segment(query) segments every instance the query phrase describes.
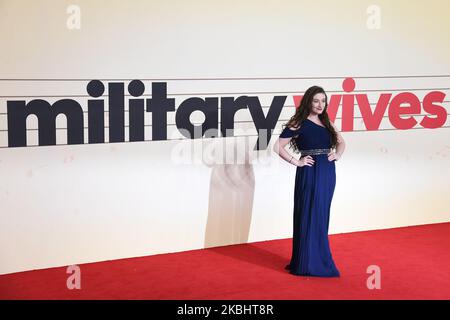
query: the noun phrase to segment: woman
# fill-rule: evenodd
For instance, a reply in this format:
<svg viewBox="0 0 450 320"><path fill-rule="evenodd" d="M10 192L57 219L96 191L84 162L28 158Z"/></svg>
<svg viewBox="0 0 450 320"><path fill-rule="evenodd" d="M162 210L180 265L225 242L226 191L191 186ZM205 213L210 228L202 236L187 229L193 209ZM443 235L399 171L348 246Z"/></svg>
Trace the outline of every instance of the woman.
<svg viewBox="0 0 450 320"><path fill-rule="evenodd" d="M335 162L340 159L345 148L345 143L340 133L336 127L329 119L327 112L327 96L323 88L314 85L305 92L300 104L295 113L287 123L274 146L274 150L283 159L296 166L296 174L294 196L293 242L292 253L290 264L286 266L290 273L296 275L327 277L339 277L340 274L333 261L329 246L328 237L329 220L331 203L336 183ZM294 151L302 153L300 159L295 158L284 149L289 142Z"/></svg>

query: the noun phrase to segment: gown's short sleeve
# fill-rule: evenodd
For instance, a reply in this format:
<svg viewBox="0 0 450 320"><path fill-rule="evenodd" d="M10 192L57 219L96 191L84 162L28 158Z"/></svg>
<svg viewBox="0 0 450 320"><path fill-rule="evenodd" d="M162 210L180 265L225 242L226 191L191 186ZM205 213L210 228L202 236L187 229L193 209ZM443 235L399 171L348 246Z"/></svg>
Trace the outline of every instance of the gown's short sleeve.
<svg viewBox="0 0 450 320"><path fill-rule="evenodd" d="M279 137L282 138L289 138L293 137L297 134L298 130L294 130L288 127L285 127L281 133Z"/></svg>

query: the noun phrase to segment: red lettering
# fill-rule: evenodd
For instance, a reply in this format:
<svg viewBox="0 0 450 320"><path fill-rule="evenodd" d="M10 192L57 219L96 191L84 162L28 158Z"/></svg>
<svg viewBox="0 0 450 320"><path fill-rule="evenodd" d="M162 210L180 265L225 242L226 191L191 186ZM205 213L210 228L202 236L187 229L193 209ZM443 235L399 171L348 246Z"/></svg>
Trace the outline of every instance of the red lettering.
<svg viewBox="0 0 450 320"><path fill-rule="evenodd" d="M356 99L361 112L362 117L367 130L378 130L382 119L388 105L389 101L391 97L391 94L381 94L374 111L372 115L370 104L368 98L366 94L357 94Z"/></svg>
<svg viewBox="0 0 450 320"><path fill-rule="evenodd" d="M401 117L403 115L416 114L420 114L421 107L420 102L416 95L410 92L404 92L400 93L393 98L390 104L389 111L389 118L393 126L399 129L409 129L415 126L417 123L413 116L406 119ZM403 106L403 104L408 104L408 106Z"/></svg>
<svg viewBox="0 0 450 320"><path fill-rule="evenodd" d="M447 112L445 108L439 105L433 103L437 102L442 104L445 98L445 93L438 91L432 91L425 96L423 100L423 107L424 111L433 114L437 116L436 118L432 118L425 116L420 123L424 128L437 128L442 126L446 123L447 117Z"/></svg>

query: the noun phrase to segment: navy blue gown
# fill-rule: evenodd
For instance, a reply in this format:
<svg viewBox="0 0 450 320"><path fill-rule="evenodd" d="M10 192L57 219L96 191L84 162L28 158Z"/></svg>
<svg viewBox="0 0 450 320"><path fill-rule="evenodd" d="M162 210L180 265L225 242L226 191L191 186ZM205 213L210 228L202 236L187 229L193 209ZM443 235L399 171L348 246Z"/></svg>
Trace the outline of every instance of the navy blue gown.
<svg viewBox="0 0 450 320"><path fill-rule="evenodd" d="M294 196L292 253L290 264L286 266L290 273L296 275L326 277L339 277L340 273L334 263L329 246L328 233L331 203L336 183L335 160L329 161L327 154L310 155L315 161L312 166L297 167L296 172ZM331 135L327 128L306 118L296 131L286 127L280 134L280 138L294 138L300 150L322 149L331 148Z"/></svg>

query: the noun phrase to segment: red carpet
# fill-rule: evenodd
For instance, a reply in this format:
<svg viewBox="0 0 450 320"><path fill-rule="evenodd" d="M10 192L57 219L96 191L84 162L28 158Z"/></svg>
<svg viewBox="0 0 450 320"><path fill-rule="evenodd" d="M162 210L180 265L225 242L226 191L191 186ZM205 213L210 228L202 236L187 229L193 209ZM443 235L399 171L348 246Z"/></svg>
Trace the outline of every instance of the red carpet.
<svg viewBox="0 0 450 320"><path fill-rule="evenodd" d="M7 299L450 299L450 222L428 225L331 235L330 243L334 259L341 273L341 278L300 277L289 274L283 267L290 261L291 239L276 240L175 253L157 255L81 265L81 290L68 290L66 286L67 275L66 267L62 267L18 273L0 276L0 299ZM369 290L365 284L370 275L365 272L369 265L378 265L381 269L381 289Z"/></svg>

